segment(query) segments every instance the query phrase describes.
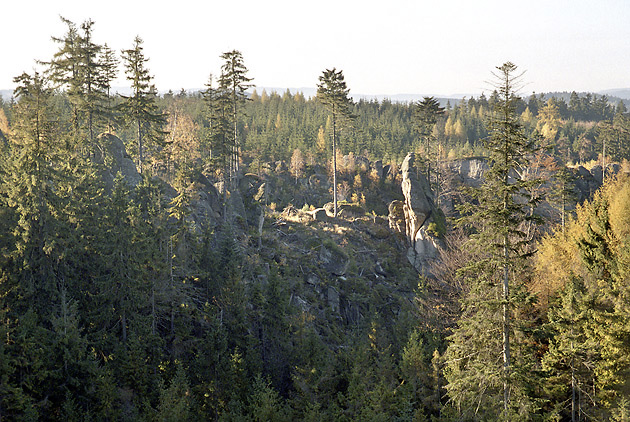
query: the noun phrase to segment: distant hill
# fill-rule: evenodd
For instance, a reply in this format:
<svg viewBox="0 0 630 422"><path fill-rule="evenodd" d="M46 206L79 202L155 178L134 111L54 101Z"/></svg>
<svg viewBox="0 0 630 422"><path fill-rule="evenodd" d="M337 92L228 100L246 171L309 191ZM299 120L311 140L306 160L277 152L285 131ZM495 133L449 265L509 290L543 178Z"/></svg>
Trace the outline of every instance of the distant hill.
<svg viewBox="0 0 630 422"><path fill-rule="evenodd" d="M375 100L380 101L387 100L398 103L421 101L426 96L432 96L429 94L395 94L391 95L387 94L370 94L356 93L351 90L350 95L355 101L364 100L368 101ZM306 97L315 97L316 93L316 88L309 87L293 88L265 87L256 87L257 94L261 94L264 89L268 93L275 92L281 95L288 90L293 94L300 92ZM458 94L454 95L432 95L439 101L441 106L446 106L449 101L451 106L455 105L459 103L463 97L471 98L471 94Z"/></svg>
<svg viewBox="0 0 630 422"><path fill-rule="evenodd" d="M381 101L386 100L399 103L420 101L426 96L432 96L429 94L369 94L355 93L351 91L350 95L355 101L364 100L370 101L373 100ZM611 104L617 104L619 100L623 100L628 106L630 103L630 88L621 88L600 91L594 94L607 96ZM264 89L268 93L275 92L281 95L288 90L293 94L300 92L306 97L314 97L316 94L316 88L309 87L293 88L267 87L256 87L256 90L260 95ZM480 94L454 94L450 95L431 95L439 100L441 106L445 107L449 102L451 106L457 105L463 98L478 98ZM561 98L568 102L571 92L553 92L543 93L544 98L547 99L552 97ZM0 98L6 101L11 99L13 92L12 90L0 89ZM131 89L127 87L114 87L113 92L124 95L128 95ZM185 90L189 93L199 92L203 88L191 88ZM168 92L169 90L159 90L159 94L162 95ZM578 95L583 96L587 92L579 92ZM172 92L176 93L180 90L170 90Z"/></svg>
<svg viewBox="0 0 630 422"><path fill-rule="evenodd" d="M600 91L596 93L592 92L576 92L580 98L590 94L594 95L595 97L606 96L610 105L617 105L622 100L626 106L630 105L630 89L615 89L613 90ZM550 98L563 99L568 105L572 92L562 91L564 92L556 92L536 93L537 96L543 94L544 101ZM620 96L624 91L627 92L626 96ZM529 99L530 95L524 97L525 100Z"/></svg>
<svg viewBox="0 0 630 422"><path fill-rule="evenodd" d="M611 89L598 92L603 95L607 95L609 97L617 97L626 100L630 100L630 88L622 88L618 89Z"/></svg>

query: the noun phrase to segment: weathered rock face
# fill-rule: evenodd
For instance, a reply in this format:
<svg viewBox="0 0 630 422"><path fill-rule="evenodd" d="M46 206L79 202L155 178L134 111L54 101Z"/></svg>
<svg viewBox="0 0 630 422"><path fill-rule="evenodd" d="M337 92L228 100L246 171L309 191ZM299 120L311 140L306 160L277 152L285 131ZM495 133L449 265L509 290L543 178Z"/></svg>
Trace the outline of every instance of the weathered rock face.
<svg viewBox="0 0 630 422"><path fill-rule="evenodd" d="M138 172L135 164L127 153L123 142L117 136L107 133L103 133L97 137L97 143L100 148L95 154L94 161L104 165L106 169L101 173L107 187L111 189L117 173L120 173L124 179L130 186L135 187L141 182L142 178Z"/></svg>
<svg viewBox="0 0 630 422"><path fill-rule="evenodd" d="M431 276L431 268L438 256L441 241L430 233L429 228L436 213L433 202L433 197L427 179L418 169L415 165L415 155L410 152L402 163L402 181L401 186L404 197L404 202L394 200L390 205L389 223L392 229L402 232L402 226L404 221L404 230L408 243L407 257L410 263L415 267L417 271L425 276Z"/></svg>
<svg viewBox="0 0 630 422"><path fill-rule="evenodd" d="M453 161L449 166L449 171L458 176L461 182L469 186L477 186L481 185L483 176L488 169L487 160L480 158L470 158Z"/></svg>
<svg viewBox="0 0 630 422"><path fill-rule="evenodd" d="M222 206L219 193L211 181L205 176L200 174L193 182L190 186L192 199L191 202L191 213L188 218L194 223L193 225L200 233L204 227L212 227L216 225L221 218Z"/></svg>
<svg viewBox="0 0 630 422"><path fill-rule="evenodd" d="M406 234L409 240L415 239L417 233L431 213L433 206L433 201L431 192L426 178L418 170L415 166L415 153L409 153L404 160L401 168L402 176L401 188L404 196L404 209L406 224Z"/></svg>

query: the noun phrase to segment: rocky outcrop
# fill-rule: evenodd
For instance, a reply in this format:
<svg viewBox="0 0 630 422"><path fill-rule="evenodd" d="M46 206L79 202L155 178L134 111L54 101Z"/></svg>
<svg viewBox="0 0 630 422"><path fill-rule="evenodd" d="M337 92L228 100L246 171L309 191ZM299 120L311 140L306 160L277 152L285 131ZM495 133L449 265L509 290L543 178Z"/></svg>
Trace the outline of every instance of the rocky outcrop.
<svg viewBox="0 0 630 422"><path fill-rule="evenodd" d="M192 182L189 187L191 191L191 213L188 217L194 224L192 225L200 234L204 228L216 226L221 219L222 205L219 192L211 181L206 176L199 174Z"/></svg>
<svg viewBox="0 0 630 422"><path fill-rule="evenodd" d="M463 159L452 161L449 165L449 170L452 175L458 178L460 182L469 186L479 186L481 185L484 173L489 169L485 158L472 158Z"/></svg>
<svg viewBox="0 0 630 422"><path fill-rule="evenodd" d="M142 178L138 172L135 164L127 153L123 141L111 133L103 133L97 137L97 148L93 157L94 163L103 164L104 169L101 171L101 175L108 189L113 188L113 181L119 172L123 178L130 186L135 187L141 182Z"/></svg>
<svg viewBox="0 0 630 422"><path fill-rule="evenodd" d="M401 169L402 175L401 189L404 196L404 209L406 224L406 235L412 242L416 237L417 233L430 215L433 207L433 200L430 188L427 180L415 165L415 154L411 153L406 156L403 162Z"/></svg>
<svg viewBox="0 0 630 422"><path fill-rule="evenodd" d="M404 223L404 233L408 243L407 257L409 261L420 274L431 277L432 273L431 268L438 257L441 241L433 233L430 227L438 213L434 206L432 193L428 181L424 175L415 165L415 157L414 153L409 153L404 160L401 168L402 178L401 188L404 196L404 201L394 201L390 204L389 215L390 228L402 232Z"/></svg>

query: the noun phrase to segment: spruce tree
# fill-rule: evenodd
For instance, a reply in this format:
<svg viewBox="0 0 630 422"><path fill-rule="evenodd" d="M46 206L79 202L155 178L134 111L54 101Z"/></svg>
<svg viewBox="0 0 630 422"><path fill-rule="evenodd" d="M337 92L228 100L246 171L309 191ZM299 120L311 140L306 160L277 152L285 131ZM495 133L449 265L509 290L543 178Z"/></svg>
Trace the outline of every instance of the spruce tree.
<svg viewBox="0 0 630 422"><path fill-rule="evenodd" d="M517 116L515 105L517 101L516 91L520 77L514 64L508 62L497 68L496 97L489 126L490 135L484 142L489 155L489 168L481 187L467 191L474 200L460 207L462 216L457 223L471 231L469 246L481 252L482 258L465 266L461 272L469 287L462 305L462 316L451 338L446 354L447 391L459 414L469 418L513 420L518 413L522 418L527 411L527 402L521 377L527 365L527 355L523 350L523 332L518 328L524 323L513 318L526 306L526 294L523 288L523 274L532 239L528 232L522 230L522 224L537 218L532 211L539 200L529 195L531 185L541 182L522 180L519 175L533 149L533 142L525 136ZM499 366L495 358L501 356Z"/></svg>
<svg viewBox="0 0 630 422"><path fill-rule="evenodd" d="M111 133L113 124L115 120L115 112L114 107L112 104L112 99L111 84L117 78L119 61L114 51L105 44L102 49L100 59L102 71L99 82L101 86L105 89L106 99L105 109L104 109L107 122L107 131Z"/></svg>
<svg viewBox="0 0 630 422"><path fill-rule="evenodd" d="M348 97L349 89L346 84L343 73L335 68L325 70L319 78L319 83L317 86L317 99L326 106L332 118L332 148L333 170L333 194L334 218L337 214L337 123L347 123L356 117L351 112L352 100Z"/></svg>
<svg viewBox="0 0 630 422"><path fill-rule="evenodd" d="M221 59L225 61L221 68L221 73L218 81L219 89L224 93L228 95L231 112L232 136L233 136L231 161L230 162L230 179L234 184L239 171L240 149L240 145L238 129L238 122L239 114L248 98L245 91L254 85L250 84L252 78L246 77L248 70L244 64L242 53L237 50L232 50L221 55Z"/></svg>
<svg viewBox="0 0 630 422"><path fill-rule="evenodd" d="M94 22L89 20L82 23L79 31L73 22L62 17L62 21L68 26L68 32L61 38L53 37L53 40L61 45L60 49L56 52L52 60L48 62L51 79L58 85L66 89L66 93L71 104L73 113L72 124L76 136L87 137L93 150L97 130L103 127L107 116L108 83L111 79L111 75L102 61L102 46L94 43L92 34Z"/></svg>
<svg viewBox="0 0 630 422"><path fill-rule="evenodd" d="M425 151L427 158L427 180L431 182L431 144L435 137L433 134L433 130L439 116L444 113L444 108L439 106L439 102L433 97L424 97L423 100L417 103L414 110L415 120L415 128L421 138L425 143ZM438 150L437 158L439 159L439 152Z"/></svg>
<svg viewBox="0 0 630 422"><path fill-rule="evenodd" d="M157 91L152 82L152 78L146 65L148 61L144 54L143 41L138 35L134 40L132 48L123 51L122 56L125 67L127 81L131 81L131 94L127 96L122 95L123 101L120 105L121 116L128 124L132 123L136 126L137 146L137 157L139 172L142 173L144 169L148 147L159 148L163 142L164 134L163 129L166 123L165 116L159 111L156 100Z"/></svg>
<svg viewBox="0 0 630 422"><path fill-rule="evenodd" d="M227 212L227 198L228 186L232 169L233 160L232 159L235 148L233 131L235 127L231 124L230 117L230 97L229 92L220 85L216 89L213 85L212 76L210 76L206 88L202 93L205 104L206 117L210 128L207 132L207 139L211 152L211 165L216 169L220 170L223 184L223 191L224 219L228 219Z"/></svg>
<svg viewBox="0 0 630 422"><path fill-rule="evenodd" d="M38 301L43 313L46 301L57 296L56 247L60 245L55 238L63 232L58 225L62 220L57 214L61 210L63 198L62 177L59 166L62 151L54 113L51 107L52 89L47 80L37 73L30 75L24 73L13 80L18 84L15 93L17 100L12 140L14 144L11 156L5 164L7 179L3 180L3 190L8 204L15 214L17 224L14 230L15 240L13 261L18 267L12 271L13 275L20 278L19 288L21 292L18 296L26 300L24 304L34 305Z"/></svg>

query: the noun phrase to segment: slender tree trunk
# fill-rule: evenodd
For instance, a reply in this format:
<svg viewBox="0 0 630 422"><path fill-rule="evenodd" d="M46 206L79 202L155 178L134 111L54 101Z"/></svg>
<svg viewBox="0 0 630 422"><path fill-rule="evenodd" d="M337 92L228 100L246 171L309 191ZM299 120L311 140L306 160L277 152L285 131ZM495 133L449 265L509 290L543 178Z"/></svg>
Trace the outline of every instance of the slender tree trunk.
<svg viewBox="0 0 630 422"><path fill-rule="evenodd" d="M577 406L576 395L576 386L575 371L572 365L571 371L572 393L571 420L572 422L576 422L576 410Z"/></svg>
<svg viewBox="0 0 630 422"><path fill-rule="evenodd" d="M504 378L504 409L507 415L509 404L509 387L510 365L510 352L509 329L510 324L509 317L509 309L508 305L509 291L509 269L507 263L509 251L508 248L508 236L506 233L504 240L504 258L506 261L504 265L503 296L503 356Z"/></svg>
<svg viewBox="0 0 630 422"><path fill-rule="evenodd" d="M563 181L563 185L562 187L563 191L562 196L562 207L561 214L562 228L564 234L565 228L565 219L566 205L566 201L564 191L566 189L565 184Z"/></svg>
<svg viewBox="0 0 630 422"><path fill-rule="evenodd" d="M335 218L337 217L337 173L336 150L336 120L334 110L333 111L333 140L332 144L333 148L333 205L334 209L333 213Z"/></svg>
<svg viewBox="0 0 630 422"><path fill-rule="evenodd" d="M430 151L431 143L430 134L427 138L427 180L429 184L429 187L431 187L431 155Z"/></svg>
<svg viewBox="0 0 630 422"><path fill-rule="evenodd" d="M233 111L234 129L234 147L233 145L234 150L233 154L234 166L234 186L236 186L236 181L237 175L239 171L239 155L238 134L237 111L236 98L234 98Z"/></svg>
<svg viewBox="0 0 630 422"><path fill-rule="evenodd" d="M510 327L509 312L509 308L508 304L509 300L509 251L510 247L509 242L509 232L507 229L509 222L505 221L506 230L503 241L503 253L504 257L503 270L503 345L504 389L504 406L505 416L507 416L509 407L510 393L509 389L510 385L509 379L510 375L510 348L509 333ZM505 166L504 185L506 189L509 184L509 157L508 138L506 135L505 144L505 156L504 154ZM504 213L508 207L509 192L507 190L504 194ZM504 119L508 122L508 115ZM504 219L509 220L507 216Z"/></svg>
<svg viewBox="0 0 630 422"><path fill-rule="evenodd" d="M175 308L175 288L174 284L173 261L173 245L172 238L170 237L168 246L169 254L169 279L171 294L170 300L171 304L170 327L171 335L174 336L174 330Z"/></svg>
<svg viewBox="0 0 630 422"><path fill-rule="evenodd" d="M441 170L440 166L441 162L440 163L441 157L440 158L441 149L441 145L439 141L438 142L437 154L436 163L436 167L435 171L436 177L436 194L435 192L436 204L436 205L439 210L440 204L440 170ZM430 182L429 185L430 187Z"/></svg>
<svg viewBox="0 0 630 422"><path fill-rule="evenodd" d="M137 121L138 147L138 151L139 167L139 173L143 174L143 141L142 136L141 123L139 119Z"/></svg>
<svg viewBox="0 0 630 422"><path fill-rule="evenodd" d="M602 184L606 183L605 182L606 172L606 140L604 136L603 139L603 143L602 162Z"/></svg>

